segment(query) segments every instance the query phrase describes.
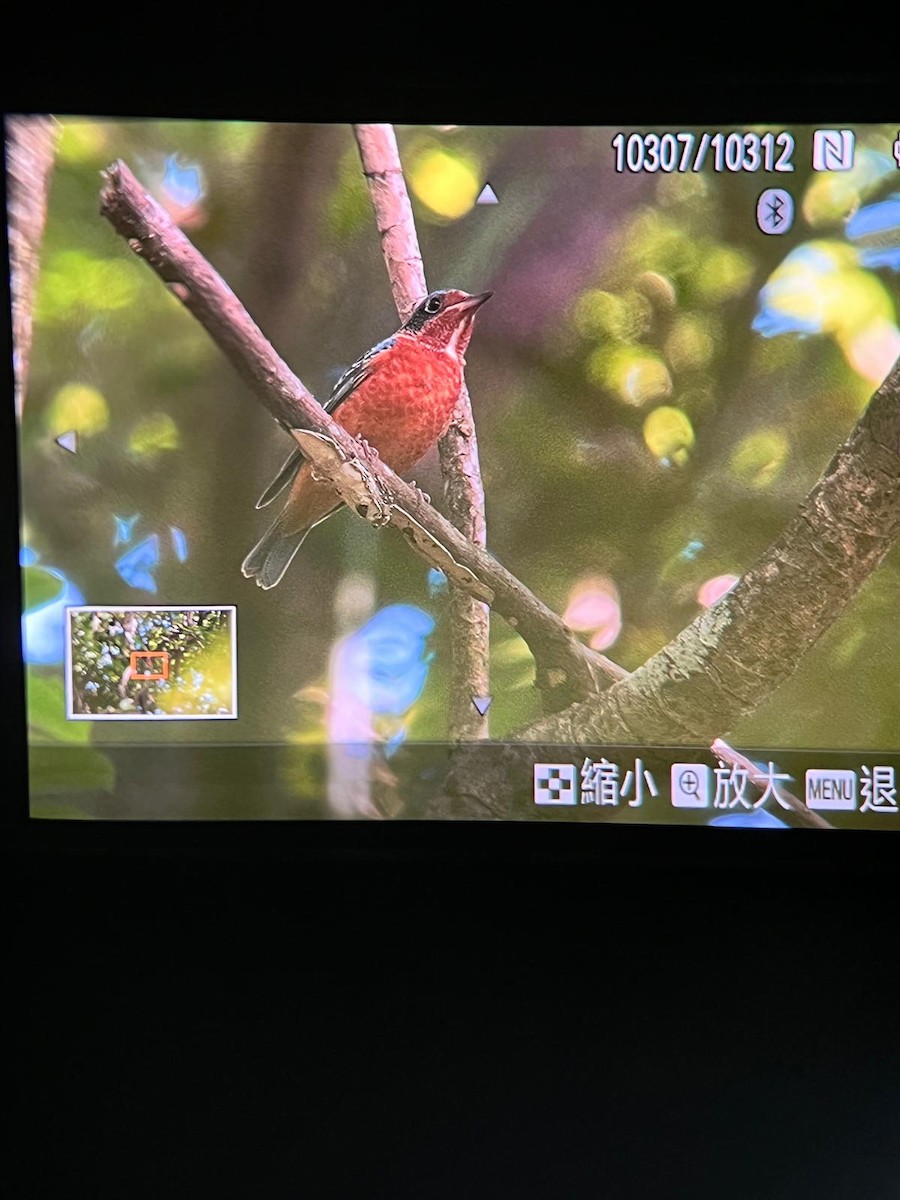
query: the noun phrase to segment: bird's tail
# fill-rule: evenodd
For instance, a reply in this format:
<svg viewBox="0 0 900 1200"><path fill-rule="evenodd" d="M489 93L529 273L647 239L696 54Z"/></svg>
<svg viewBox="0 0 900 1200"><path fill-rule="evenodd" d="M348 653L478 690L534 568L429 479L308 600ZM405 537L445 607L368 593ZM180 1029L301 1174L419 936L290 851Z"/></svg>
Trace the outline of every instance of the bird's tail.
<svg viewBox="0 0 900 1200"><path fill-rule="evenodd" d="M255 578L258 585L264 589L271 589L280 582L292 560L310 531L310 527L291 532L284 532L281 515L266 532L243 561L241 569L244 576L248 578Z"/></svg>

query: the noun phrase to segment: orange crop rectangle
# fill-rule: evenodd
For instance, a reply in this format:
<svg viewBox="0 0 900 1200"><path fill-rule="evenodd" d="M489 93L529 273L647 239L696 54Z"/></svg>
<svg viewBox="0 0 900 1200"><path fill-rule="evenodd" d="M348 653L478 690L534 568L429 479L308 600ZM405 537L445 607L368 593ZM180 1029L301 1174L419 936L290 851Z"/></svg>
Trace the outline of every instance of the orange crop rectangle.
<svg viewBox="0 0 900 1200"><path fill-rule="evenodd" d="M164 651L153 652L133 651L130 656L131 678L137 680L149 681L158 680L167 680L169 673L169 653ZM160 673L143 672L138 669L138 661L142 659L154 659L161 660L162 669Z"/></svg>

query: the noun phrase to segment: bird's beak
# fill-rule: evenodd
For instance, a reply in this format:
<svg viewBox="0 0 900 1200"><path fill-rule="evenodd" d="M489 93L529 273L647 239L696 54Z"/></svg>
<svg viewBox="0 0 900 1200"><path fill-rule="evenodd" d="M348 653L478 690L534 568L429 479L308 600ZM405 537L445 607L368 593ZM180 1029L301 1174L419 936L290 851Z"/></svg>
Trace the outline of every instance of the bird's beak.
<svg viewBox="0 0 900 1200"><path fill-rule="evenodd" d="M462 313L473 313L493 295L493 291L488 291L475 295L471 295L461 300L456 301L451 307L455 308Z"/></svg>

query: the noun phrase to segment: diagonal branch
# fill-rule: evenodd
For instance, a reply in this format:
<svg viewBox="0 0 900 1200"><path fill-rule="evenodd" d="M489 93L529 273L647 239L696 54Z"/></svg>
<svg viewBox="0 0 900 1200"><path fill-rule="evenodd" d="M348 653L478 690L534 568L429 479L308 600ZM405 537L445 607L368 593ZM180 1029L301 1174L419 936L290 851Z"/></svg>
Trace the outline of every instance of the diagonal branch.
<svg viewBox="0 0 900 1200"><path fill-rule="evenodd" d="M385 124L353 125L398 314L403 322L428 290L412 211L393 127ZM461 589L451 585L449 609L451 662L450 677L450 734L454 741L488 736L488 718L476 709L472 698L489 694L489 607ZM486 544L484 497L473 414L467 387L464 380L450 426L438 446L447 506L452 524L471 542L483 548Z"/></svg>
<svg viewBox="0 0 900 1200"><path fill-rule="evenodd" d="M157 203L142 188L125 164L117 161L105 171L99 211L137 254L153 269L205 329L251 389L284 429L301 441L303 430L316 435L320 444L317 467L358 515L374 523L395 525L425 560L444 571L459 588L504 616L529 645L536 663L536 681L550 712L590 695L607 681L602 660L574 637L562 620L482 548L469 541L427 502L420 491L402 480L361 443L339 427L274 350L229 287Z"/></svg>

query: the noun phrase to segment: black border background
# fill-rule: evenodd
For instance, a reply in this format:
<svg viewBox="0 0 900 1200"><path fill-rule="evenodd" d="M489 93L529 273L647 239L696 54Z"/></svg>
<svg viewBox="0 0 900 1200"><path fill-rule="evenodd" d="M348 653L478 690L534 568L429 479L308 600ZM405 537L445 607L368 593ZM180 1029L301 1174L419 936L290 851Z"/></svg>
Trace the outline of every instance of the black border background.
<svg viewBox="0 0 900 1200"><path fill-rule="evenodd" d="M106 826L25 821L13 405L0 408L2 663L5 688L5 842L13 1082L11 1178L15 1197L97 1194L316 1197L486 1194L544 1196L892 1197L900 1177L896 840L885 834L822 835L667 828L541 825ZM531 18L507 8L497 46L484 13L446 5L343 18L300 41L287 15L219 14L194 34L180 11L86 13L80 39L49 13L36 33L12 31L13 69L3 82L5 110L343 120L716 124L766 120L842 123L900 113L876 29L819 57L811 31L788 44L783 20L748 9L707 22L679 8L680 33L648 44L648 28L618 31L601 12L594 27L569 10L562 50L526 58L519 37Z"/></svg>

